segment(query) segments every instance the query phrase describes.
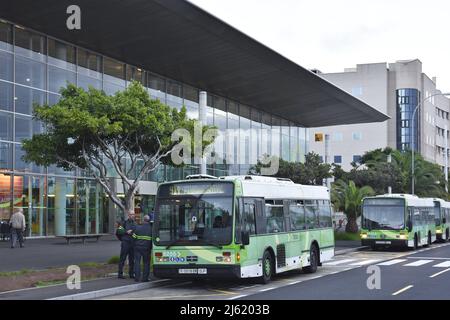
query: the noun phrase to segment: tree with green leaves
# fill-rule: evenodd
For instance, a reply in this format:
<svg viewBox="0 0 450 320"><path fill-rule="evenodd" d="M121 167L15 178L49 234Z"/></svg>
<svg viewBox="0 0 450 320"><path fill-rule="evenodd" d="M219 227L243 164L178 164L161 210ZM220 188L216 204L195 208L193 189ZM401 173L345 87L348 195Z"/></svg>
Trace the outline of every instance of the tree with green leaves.
<svg viewBox="0 0 450 320"><path fill-rule="evenodd" d="M145 88L139 82L133 82L125 90L109 96L102 91L91 88L87 91L70 84L61 90L62 97L54 106L40 105L34 107L34 118L42 122L46 128L46 133L34 135L31 139L23 140L24 160L43 166L55 165L66 170L80 169L89 171L103 188L113 203L126 212L134 209L134 199L140 182L146 174L156 169L161 162L169 162L171 153L178 143L171 139L172 133L181 127L192 133L197 122L187 118L185 108L179 111L150 98ZM123 186L124 200L120 199L114 188L112 176L119 177ZM202 148L206 147L214 141L202 141ZM209 129L204 126L203 131ZM113 168L108 168L108 164Z"/></svg>
<svg viewBox="0 0 450 320"><path fill-rule="evenodd" d="M331 198L336 211L343 211L347 217L346 232L354 233L358 232L357 218L361 215L361 207L362 201L364 197L370 196L375 194L374 190L369 186L365 186L358 188L353 181L346 182L339 180L332 184Z"/></svg>
<svg viewBox="0 0 450 320"><path fill-rule="evenodd" d="M277 173L273 176L283 178L288 178L296 183L308 185L323 185L323 180L332 176L331 171L331 165L323 163L322 162L319 155L313 152L309 152L305 157L305 163L295 162L289 162L279 158L279 168ZM256 165L250 168L249 174L261 174L261 169L263 166L262 162L258 161Z"/></svg>

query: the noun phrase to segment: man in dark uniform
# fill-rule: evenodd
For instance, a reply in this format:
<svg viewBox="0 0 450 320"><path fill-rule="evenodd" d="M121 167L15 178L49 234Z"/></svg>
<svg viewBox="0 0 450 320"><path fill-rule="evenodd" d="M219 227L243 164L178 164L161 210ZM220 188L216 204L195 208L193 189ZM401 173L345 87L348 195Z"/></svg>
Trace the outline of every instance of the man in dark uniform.
<svg viewBox="0 0 450 320"><path fill-rule="evenodd" d="M134 240L132 236L133 233L136 228L134 211L130 210L128 214L128 219L123 222L122 226L119 226L117 233L121 235L121 246L119 266L118 273L118 278L125 279L123 275L123 268L128 255L129 269L129 274L130 278L134 278Z"/></svg>
<svg viewBox="0 0 450 320"><path fill-rule="evenodd" d="M135 269L135 280L136 282L140 281L141 271L141 258L143 261L144 268L142 278L142 282L149 282L150 264L150 255L152 247L152 232L149 215L145 215L143 224L136 227L133 237L135 241L135 249L134 253L135 259L134 263Z"/></svg>

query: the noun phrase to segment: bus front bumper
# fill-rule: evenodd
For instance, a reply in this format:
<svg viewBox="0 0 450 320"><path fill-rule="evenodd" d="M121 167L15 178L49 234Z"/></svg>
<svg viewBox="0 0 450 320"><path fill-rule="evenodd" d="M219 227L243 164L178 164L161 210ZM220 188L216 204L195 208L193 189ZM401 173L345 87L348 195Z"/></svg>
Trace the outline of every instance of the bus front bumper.
<svg viewBox="0 0 450 320"><path fill-rule="evenodd" d="M400 248L404 248L408 247L408 240L390 239L361 239L361 242L362 246L377 247L387 246L391 247Z"/></svg>
<svg viewBox="0 0 450 320"><path fill-rule="evenodd" d="M219 278L240 278L241 274L241 270L240 265L200 265L202 264L194 265L175 265L153 265L153 272L154 276L161 278L183 278L196 279Z"/></svg>

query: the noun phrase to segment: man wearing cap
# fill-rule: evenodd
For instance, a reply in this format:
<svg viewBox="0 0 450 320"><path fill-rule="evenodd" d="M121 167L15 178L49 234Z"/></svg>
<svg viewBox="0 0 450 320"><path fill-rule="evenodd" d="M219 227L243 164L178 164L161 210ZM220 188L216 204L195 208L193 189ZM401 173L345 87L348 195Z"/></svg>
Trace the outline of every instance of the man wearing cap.
<svg viewBox="0 0 450 320"><path fill-rule="evenodd" d="M136 227L134 234L133 232L134 244L134 255L135 259L134 263L135 273L135 281L137 282L141 280L142 282L149 282L150 264L150 255L152 247L152 233L149 215L145 215L143 224ZM142 280L140 279L141 273L141 260L143 260L143 264L144 268L142 278Z"/></svg>

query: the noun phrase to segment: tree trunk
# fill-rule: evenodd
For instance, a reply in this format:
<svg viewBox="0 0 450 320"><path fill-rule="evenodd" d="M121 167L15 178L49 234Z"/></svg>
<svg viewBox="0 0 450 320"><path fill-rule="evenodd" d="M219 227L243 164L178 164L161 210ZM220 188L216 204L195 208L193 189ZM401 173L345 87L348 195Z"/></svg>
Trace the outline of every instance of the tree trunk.
<svg viewBox="0 0 450 320"><path fill-rule="evenodd" d="M128 213L130 211L134 212L135 208L135 195L136 194L132 193L128 195L127 195L125 199L125 207L124 218L127 219Z"/></svg>
<svg viewBox="0 0 450 320"><path fill-rule="evenodd" d="M357 233L358 231L358 227L356 219L357 218L352 215L347 215L348 219L346 226L346 227L345 231L349 233Z"/></svg>

